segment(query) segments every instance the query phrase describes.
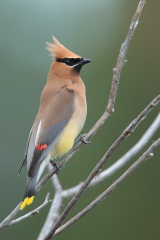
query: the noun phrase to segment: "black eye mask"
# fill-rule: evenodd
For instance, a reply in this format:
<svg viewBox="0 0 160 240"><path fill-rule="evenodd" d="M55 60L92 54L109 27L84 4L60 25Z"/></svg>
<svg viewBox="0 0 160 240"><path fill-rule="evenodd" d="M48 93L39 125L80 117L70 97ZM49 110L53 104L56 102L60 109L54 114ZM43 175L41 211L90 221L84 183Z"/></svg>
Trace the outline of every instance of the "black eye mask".
<svg viewBox="0 0 160 240"><path fill-rule="evenodd" d="M57 63L58 62L61 62L69 66L73 66L81 63L81 61L82 63L84 59L82 58L62 58L64 59L60 58L56 58Z"/></svg>

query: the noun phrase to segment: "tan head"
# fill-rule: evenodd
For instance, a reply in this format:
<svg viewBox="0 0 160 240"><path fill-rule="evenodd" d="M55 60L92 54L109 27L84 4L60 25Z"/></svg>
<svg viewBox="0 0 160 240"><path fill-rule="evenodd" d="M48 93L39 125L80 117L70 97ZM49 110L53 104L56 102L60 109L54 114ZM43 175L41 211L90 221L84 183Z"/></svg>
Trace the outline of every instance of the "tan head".
<svg viewBox="0 0 160 240"><path fill-rule="evenodd" d="M52 37L53 43L47 43L47 48L51 54L54 60L54 66L56 63L56 69L57 68L59 68L60 66L57 65L58 63L62 63L60 64L62 69L62 67L64 67L69 69L72 70L72 69L79 73L81 69L82 66L87 63L91 62L92 61L88 59L84 59L69 50L65 47L53 36ZM56 70L60 71L58 69Z"/></svg>

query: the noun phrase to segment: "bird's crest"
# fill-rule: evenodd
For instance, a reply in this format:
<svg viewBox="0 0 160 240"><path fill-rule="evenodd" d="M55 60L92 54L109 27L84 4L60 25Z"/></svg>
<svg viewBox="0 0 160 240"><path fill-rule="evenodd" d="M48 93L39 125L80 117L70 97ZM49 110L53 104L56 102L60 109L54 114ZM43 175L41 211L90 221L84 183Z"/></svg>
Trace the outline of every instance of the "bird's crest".
<svg viewBox="0 0 160 240"><path fill-rule="evenodd" d="M53 59L59 58L63 59L64 58L77 58L81 57L77 55L66 48L53 36L52 37L53 43L48 43L47 41L47 48L50 52L52 57L53 57Z"/></svg>

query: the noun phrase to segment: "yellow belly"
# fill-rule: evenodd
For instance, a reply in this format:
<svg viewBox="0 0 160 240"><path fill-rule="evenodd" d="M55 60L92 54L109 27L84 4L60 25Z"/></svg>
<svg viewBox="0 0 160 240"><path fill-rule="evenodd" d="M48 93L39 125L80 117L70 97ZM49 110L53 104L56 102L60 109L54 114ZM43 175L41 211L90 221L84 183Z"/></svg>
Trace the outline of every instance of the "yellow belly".
<svg viewBox="0 0 160 240"><path fill-rule="evenodd" d="M58 141L54 147L51 152L51 157L52 159L56 157L60 157L67 153L73 146L75 138L76 138L81 130L82 127L75 122L74 119L72 121L71 119L63 131Z"/></svg>

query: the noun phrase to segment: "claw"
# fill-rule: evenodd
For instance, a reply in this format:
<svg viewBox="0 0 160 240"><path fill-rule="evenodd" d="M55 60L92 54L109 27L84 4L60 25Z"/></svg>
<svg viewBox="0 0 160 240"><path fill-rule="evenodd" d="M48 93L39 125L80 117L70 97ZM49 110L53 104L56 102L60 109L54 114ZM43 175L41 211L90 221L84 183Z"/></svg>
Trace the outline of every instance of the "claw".
<svg viewBox="0 0 160 240"><path fill-rule="evenodd" d="M87 134L84 134L80 135L77 139L77 140L81 140L84 144L91 144L91 140L87 140L83 139L87 136Z"/></svg>
<svg viewBox="0 0 160 240"><path fill-rule="evenodd" d="M61 170L61 165L60 164L55 162L52 160L50 160L51 165L59 171Z"/></svg>
<svg viewBox="0 0 160 240"><path fill-rule="evenodd" d="M91 140L85 140L82 136L81 141L85 144L91 144Z"/></svg>

